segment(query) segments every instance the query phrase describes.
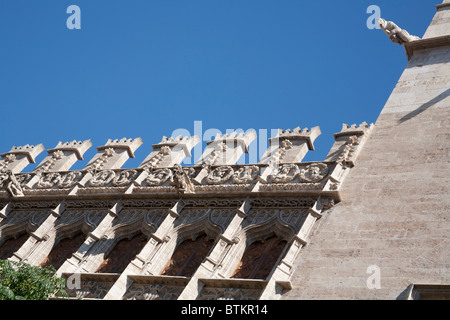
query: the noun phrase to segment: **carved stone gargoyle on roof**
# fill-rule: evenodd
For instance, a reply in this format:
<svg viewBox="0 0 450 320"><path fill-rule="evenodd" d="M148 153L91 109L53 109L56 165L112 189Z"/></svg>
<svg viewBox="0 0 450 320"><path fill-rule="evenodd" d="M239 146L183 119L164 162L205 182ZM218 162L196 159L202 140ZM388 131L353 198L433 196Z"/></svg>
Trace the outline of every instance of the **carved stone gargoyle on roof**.
<svg viewBox="0 0 450 320"><path fill-rule="evenodd" d="M407 31L402 29L395 24L395 23L391 21L387 21L384 19L380 18L377 22L379 26L389 37L392 42L397 43L402 46L405 43L417 40L421 40L418 36L410 35Z"/></svg>

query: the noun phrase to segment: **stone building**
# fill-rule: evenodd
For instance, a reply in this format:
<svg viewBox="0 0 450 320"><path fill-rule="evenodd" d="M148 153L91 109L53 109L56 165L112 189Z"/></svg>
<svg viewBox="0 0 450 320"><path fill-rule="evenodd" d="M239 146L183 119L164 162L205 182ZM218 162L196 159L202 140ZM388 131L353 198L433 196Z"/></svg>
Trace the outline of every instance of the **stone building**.
<svg viewBox="0 0 450 320"><path fill-rule="evenodd" d="M392 22L380 20L380 26L393 42L404 46L409 63L375 124L343 125L342 130L334 135L336 141L323 162L301 162L307 152L314 149L314 141L320 134L320 128L280 130L258 163L242 165L235 164L256 137L254 132L217 135L207 146L197 163L191 166L181 166L182 161L201 140L197 137L164 137L136 169L121 169L124 164L143 143L141 139L108 140L82 170L69 170L93 144L89 141L59 142L32 172L22 172L44 149L43 145L15 147L0 156L0 258L43 266L53 265L66 278L70 295L87 299L201 299L410 299L449 298L450 280L449 197L450 125L450 0L444 0L423 39L411 35Z"/></svg>

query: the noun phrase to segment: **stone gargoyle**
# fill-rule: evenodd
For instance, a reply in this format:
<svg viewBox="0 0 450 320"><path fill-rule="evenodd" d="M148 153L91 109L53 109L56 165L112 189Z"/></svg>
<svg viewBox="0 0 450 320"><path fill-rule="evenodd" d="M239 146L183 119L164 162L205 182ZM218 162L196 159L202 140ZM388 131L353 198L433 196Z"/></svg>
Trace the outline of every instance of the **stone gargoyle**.
<svg viewBox="0 0 450 320"><path fill-rule="evenodd" d="M405 43L417 40L420 40L420 38L416 36L410 35L406 30L402 29L392 21L387 21L384 19L380 18L377 22L379 26L389 37L392 42L402 45Z"/></svg>

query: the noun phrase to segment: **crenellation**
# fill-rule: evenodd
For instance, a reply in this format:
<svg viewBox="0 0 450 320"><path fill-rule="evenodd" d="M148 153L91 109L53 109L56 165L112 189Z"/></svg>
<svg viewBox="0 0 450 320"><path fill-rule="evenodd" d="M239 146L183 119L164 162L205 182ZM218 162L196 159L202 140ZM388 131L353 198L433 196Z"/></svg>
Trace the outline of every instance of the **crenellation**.
<svg viewBox="0 0 450 320"><path fill-rule="evenodd" d="M356 158L359 152L364 144L367 140L370 134L374 127L374 123L369 125L365 122L362 122L359 126L355 124L349 125L344 123L340 132L333 134L335 138L335 142L329 152L324 161L336 161L340 163L344 163L347 165L353 166Z"/></svg>
<svg viewBox="0 0 450 320"><path fill-rule="evenodd" d="M95 170L116 169L121 168L124 163L130 158L135 158L134 153L143 143L142 139L138 138L132 139L123 138L121 139L114 139L116 140L108 139L106 144L97 148L98 152L89 162L84 169L87 170L91 169Z"/></svg>
<svg viewBox="0 0 450 320"><path fill-rule="evenodd" d="M267 164L268 166L262 169L262 171L258 178L259 181L253 190L258 191L261 183L266 183L270 175L276 174L280 170L279 166L283 164L294 163L301 162L304 157L309 150L314 150L314 141L321 133L319 126L310 129L306 128L302 129L298 127L291 131L290 129L285 130L279 129L277 135L273 138L269 138L270 145L259 162L259 164Z"/></svg>
<svg viewBox="0 0 450 320"><path fill-rule="evenodd" d="M184 158L192 156L191 151L195 145L196 145L201 141L196 135L191 137L185 136L186 137L181 136L173 137L168 138L164 136L160 142L152 146L153 150L150 154L139 166L139 168L144 167L160 168L167 167L172 167L176 164L181 164Z"/></svg>
<svg viewBox="0 0 450 320"><path fill-rule="evenodd" d="M53 172L68 171L77 160L83 160L83 154L93 145L89 140L81 141L77 141L73 141L64 143L60 141L55 148L49 149L47 150L48 154L41 162L33 171L35 173Z"/></svg>
<svg viewBox="0 0 450 320"><path fill-rule="evenodd" d="M14 174L19 173L30 163L34 163L37 156L44 150L44 146L42 144L34 145L28 145L16 147L17 146L13 146L9 152L1 154L2 159L0 159L0 172L5 172L9 170Z"/></svg>
<svg viewBox="0 0 450 320"><path fill-rule="evenodd" d="M251 142L256 139L256 132L252 130L246 133L235 131L231 133L222 135L218 133L213 140L207 142L207 147L198 161L197 161L196 165L230 165L235 164L244 153L248 153L248 147Z"/></svg>
<svg viewBox="0 0 450 320"><path fill-rule="evenodd" d="M271 144L258 164L237 164L233 163L246 151L247 145L257 137L254 131L245 134L236 132L224 135L218 135L208 143L202 158L193 166L181 166L181 161L187 156L191 156L190 151L199 141L198 136L163 137L160 143L153 145L153 152L135 169L120 169L121 165L129 158L129 150L134 150L143 143L140 138L134 139L109 140L104 146L97 148L98 152L82 170L66 171L76 160L81 160L84 152L92 145L90 140L83 141L59 142L55 148L47 150L49 154L33 172L16 175L3 173L2 177L4 188L0 192L0 197L31 197L50 195L77 197L86 195L117 194L129 195L162 194L166 195L213 194L217 192L242 192L246 194L255 193L282 192L287 190L313 193L328 192L338 200L339 196L336 186L342 179L342 172L332 168L332 162L341 163L344 157L346 165L352 165L357 152L362 146L362 140L354 138L359 135L367 137L372 127L364 123L359 126L344 125L342 131L335 135L337 141L334 147L339 146L343 150L339 157L329 158L322 164L300 163L307 150L312 150L314 141L320 134L319 127L289 130L279 130L277 135L269 140ZM222 152L230 152L233 156L230 161ZM350 145L353 149L349 151L344 148ZM220 164L227 160L231 164ZM330 179L335 184L330 186Z"/></svg>

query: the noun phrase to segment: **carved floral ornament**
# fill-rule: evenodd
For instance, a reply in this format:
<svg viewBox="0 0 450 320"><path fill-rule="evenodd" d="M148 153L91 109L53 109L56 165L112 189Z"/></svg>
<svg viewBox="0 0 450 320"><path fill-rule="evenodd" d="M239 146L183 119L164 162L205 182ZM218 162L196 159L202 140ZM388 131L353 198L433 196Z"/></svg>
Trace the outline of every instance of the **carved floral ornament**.
<svg viewBox="0 0 450 320"><path fill-rule="evenodd" d="M250 183L255 180L259 173L259 166L246 166L242 167L236 171L230 166L220 166L210 171L205 180L207 184L217 185L227 183L231 177L234 184L246 184Z"/></svg>
<svg viewBox="0 0 450 320"><path fill-rule="evenodd" d="M167 168L162 168L164 169L158 169L150 172L145 181L146 181L147 185L154 186L158 186L164 183L170 179L172 182L173 178L173 173L171 169Z"/></svg>
<svg viewBox="0 0 450 320"><path fill-rule="evenodd" d="M6 161L11 162L15 160L16 160L16 158L15 154L7 154L6 156L5 154L5 159Z"/></svg>
<svg viewBox="0 0 450 320"><path fill-rule="evenodd" d="M346 166L347 164L352 158L360 142L358 137L356 136L350 136L348 141L346 143L343 150L340 155L336 161L338 163L342 165Z"/></svg>
<svg viewBox="0 0 450 320"><path fill-rule="evenodd" d="M55 172L51 173L45 173L41 175L39 180L35 188L42 189L48 189L52 188L56 186L61 189L69 188L74 187L75 183L79 181L83 173L79 171L73 171L66 173L59 173Z"/></svg>
<svg viewBox="0 0 450 320"><path fill-rule="evenodd" d="M103 170L93 174L92 178L88 181L87 185L90 187L104 187L110 184L115 187L120 187L128 185L133 180L136 175L137 171L135 170L125 170L117 172L110 170Z"/></svg>
<svg viewBox="0 0 450 320"><path fill-rule="evenodd" d="M64 152L60 150L57 150L52 153L52 158L58 160L63 158L64 156Z"/></svg>
<svg viewBox="0 0 450 320"><path fill-rule="evenodd" d="M280 166L276 172L268 176L269 181L272 183L287 183L293 181L297 177L299 178L300 182L313 183L319 182L325 178L329 171L328 166L322 163L317 163L308 165L304 168L300 169L298 165L294 164L284 164Z"/></svg>

